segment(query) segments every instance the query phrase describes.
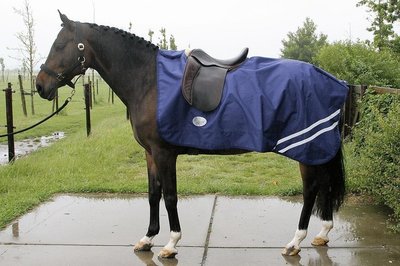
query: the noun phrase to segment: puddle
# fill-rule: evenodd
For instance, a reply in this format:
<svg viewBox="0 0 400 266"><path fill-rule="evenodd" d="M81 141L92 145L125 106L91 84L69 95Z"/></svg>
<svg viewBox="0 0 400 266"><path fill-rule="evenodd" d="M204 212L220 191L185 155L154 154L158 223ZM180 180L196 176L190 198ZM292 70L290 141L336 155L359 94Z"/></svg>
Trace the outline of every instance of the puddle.
<svg viewBox="0 0 400 266"><path fill-rule="evenodd" d="M49 136L44 136L36 138L31 139L27 139L19 141L15 141L15 154L17 159L30 153L40 148L49 146L53 143L65 137L65 132L55 132ZM4 165L8 163L8 144L0 144L0 165Z"/></svg>

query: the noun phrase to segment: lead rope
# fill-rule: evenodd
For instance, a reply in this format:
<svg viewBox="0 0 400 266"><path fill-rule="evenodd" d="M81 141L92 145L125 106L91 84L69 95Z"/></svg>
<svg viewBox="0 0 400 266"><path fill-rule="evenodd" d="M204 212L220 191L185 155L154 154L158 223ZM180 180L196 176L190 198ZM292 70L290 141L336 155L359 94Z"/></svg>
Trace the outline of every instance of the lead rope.
<svg viewBox="0 0 400 266"><path fill-rule="evenodd" d="M60 112L67 106L70 101L71 103L72 97L73 97L75 93L75 89L72 89L71 94L65 101L63 105L60 107L53 113L48 116L42 120L31 126L23 129L21 130L6 134L2 134L1 133L0 138L15 135L29 130L32 129L48 120L52 117ZM78 81L77 80L83 75L80 75L76 80L74 84Z"/></svg>

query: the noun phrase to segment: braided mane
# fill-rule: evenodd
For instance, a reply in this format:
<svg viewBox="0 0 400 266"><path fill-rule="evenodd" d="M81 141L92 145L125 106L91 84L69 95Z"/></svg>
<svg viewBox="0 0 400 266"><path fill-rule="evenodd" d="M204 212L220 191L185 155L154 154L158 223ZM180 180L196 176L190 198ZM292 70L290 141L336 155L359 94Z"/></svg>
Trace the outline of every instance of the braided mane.
<svg viewBox="0 0 400 266"><path fill-rule="evenodd" d="M128 40L141 44L145 46L154 50L160 49L159 48L159 47L151 42L146 40L142 37L140 37L132 33L130 33L124 30L113 27L101 25L98 25L94 23L85 23L83 24L88 24L90 28L94 29L100 32L101 31L106 32L111 31L125 39Z"/></svg>

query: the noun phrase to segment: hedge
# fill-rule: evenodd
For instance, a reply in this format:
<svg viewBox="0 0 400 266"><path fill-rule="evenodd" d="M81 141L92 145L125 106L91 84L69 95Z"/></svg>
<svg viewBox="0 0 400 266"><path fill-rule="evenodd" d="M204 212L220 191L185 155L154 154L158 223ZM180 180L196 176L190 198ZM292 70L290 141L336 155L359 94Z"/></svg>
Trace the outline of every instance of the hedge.
<svg viewBox="0 0 400 266"><path fill-rule="evenodd" d="M371 194L378 202L386 205L393 210L389 225L395 231L400 232L400 96L388 94L380 95L376 95L369 90L362 101L362 118L359 124L355 128L348 155L350 163L348 164L349 176L349 181L351 190L358 192Z"/></svg>

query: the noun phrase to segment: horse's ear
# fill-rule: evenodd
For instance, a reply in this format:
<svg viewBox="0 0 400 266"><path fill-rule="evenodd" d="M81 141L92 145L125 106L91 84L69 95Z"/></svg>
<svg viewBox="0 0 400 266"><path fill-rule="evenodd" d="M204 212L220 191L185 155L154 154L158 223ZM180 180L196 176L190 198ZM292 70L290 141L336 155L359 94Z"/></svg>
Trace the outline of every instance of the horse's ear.
<svg viewBox="0 0 400 266"><path fill-rule="evenodd" d="M59 15L62 22L62 26L67 27L69 29L73 29L73 21L69 20L67 16L64 14L63 14L58 10Z"/></svg>

